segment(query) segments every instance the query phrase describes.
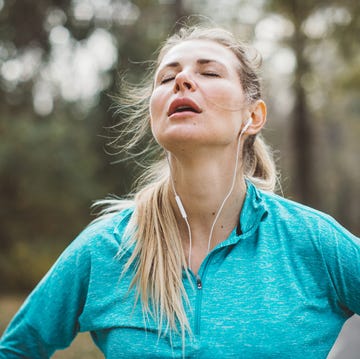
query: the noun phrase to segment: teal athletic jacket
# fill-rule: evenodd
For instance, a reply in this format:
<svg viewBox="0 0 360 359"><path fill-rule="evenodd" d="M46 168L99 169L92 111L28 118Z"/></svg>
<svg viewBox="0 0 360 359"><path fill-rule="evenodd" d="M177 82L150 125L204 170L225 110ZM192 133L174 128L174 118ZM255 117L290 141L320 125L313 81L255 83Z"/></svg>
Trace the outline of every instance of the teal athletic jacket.
<svg viewBox="0 0 360 359"><path fill-rule="evenodd" d="M227 239L211 251L202 263L197 276L190 274L191 284L184 273L183 280L190 302L186 309L194 336L186 338L184 356L180 336L158 335L157 324L150 318L145 324L140 303L134 307L134 291L128 292L132 272L120 278L124 263L128 258L129 252L121 260L115 258L127 224L133 210L127 209L109 218L98 221L87 227L64 252L28 298L10 324L0 341L0 358L49 358L56 350L68 347L78 332L90 332L94 341L107 359L132 358L271 358L325 358L333 345L344 322L354 313L360 314L360 241L327 215L275 195L260 191L249 183L239 223Z"/></svg>

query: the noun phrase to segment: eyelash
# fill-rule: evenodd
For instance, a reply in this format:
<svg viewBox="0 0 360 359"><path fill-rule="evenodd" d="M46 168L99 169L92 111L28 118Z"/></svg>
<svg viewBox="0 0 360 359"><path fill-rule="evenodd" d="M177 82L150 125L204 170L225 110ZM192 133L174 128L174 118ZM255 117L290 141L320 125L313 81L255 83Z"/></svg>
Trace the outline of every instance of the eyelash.
<svg viewBox="0 0 360 359"><path fill-rule="evenodd" d="M219 77L221 76L217 73L213 72L206 72L202 73L202 75L212 77Z"/></svg>
<svg viewBox="0 0 360 359"><path fill-rule="evenodd" d="M213 72L205 72L201 73L201 75L209 77L219 77L221 76L217 73ZM170 77L166 77L162 79L160 83L163 84L165 84L175 79L176 76L168 76Z"/></svg>
<svg viewBox="0 0 360 359"><path fill-rule="evenodd" d="M171 81L175 79L175 76L168 76L170 77L166 77L162 79L160 83L163 84L164 84Z"/></svg>

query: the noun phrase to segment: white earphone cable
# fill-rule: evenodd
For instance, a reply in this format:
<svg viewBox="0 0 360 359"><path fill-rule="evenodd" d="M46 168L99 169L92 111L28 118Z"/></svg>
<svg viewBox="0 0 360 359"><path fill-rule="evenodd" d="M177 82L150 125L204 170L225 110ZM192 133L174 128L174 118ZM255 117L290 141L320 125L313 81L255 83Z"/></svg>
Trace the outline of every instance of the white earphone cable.
<svg viewBox="0 0 360 359"><path fill-rule="evenodd" d="M207 253L209 253L214 229L216 223L224 207L226 202L230 196L234 188L236 180L236 176L238 167L238 161L240 146L241 141L240 140L243 133L244 132L241 132L238 143L237 147L236 156L236 160L235 165L232 182L229 192L228 192L218 210L215 218L212 224L209 236L208 242Z"/></svg>
<svg viewBox="0 0 360 359"><path fill-rule="evenodd" d="M232 182L230 189L226 195L218 210L215 218L212 224L209 236L208 242L207 253L209 253L214 229L216 223L223 209L235 186L239 160L239 155L241 144L241 138L252 122L251 116L247 121L245 125L240 133L238 143L237 145L236 158ZM191 271L192 244L192 237L191 228L187 216L186 212L179 196L176 191L172 175L171 166L170 161L168 157L168 153L166 153L166 157L169 165L170 171L170 176L172 187L175 197L176 202L182 216L187 226L189 239L188 267Z"/></svg>
<svg viewBox="0 0 360 359"><path fill-rule="evenodd" d="M192 234L190 225L188 220L187 215L180 198L176 191L172 174L170 161L168 157L168 153L166 151L166 157L169 165L170 171L170 175L171 183L175 198L177 205L182 216L186 224L188 232L189 241L188 262L188 266L191 271L191 263L192 243Z"/></svg>

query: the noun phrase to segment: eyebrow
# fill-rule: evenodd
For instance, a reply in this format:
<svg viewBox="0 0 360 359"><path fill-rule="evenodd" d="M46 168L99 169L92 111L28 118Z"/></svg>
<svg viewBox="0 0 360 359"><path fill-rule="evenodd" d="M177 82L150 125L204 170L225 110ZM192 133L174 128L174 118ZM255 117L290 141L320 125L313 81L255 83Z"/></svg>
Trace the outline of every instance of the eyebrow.
<svg viewBox="0 0 360 359"><path fill-rule="evenodd" d="M223 63L220 62L220 61L212 59L200 59L196 61L198 62L196 63L203 65L201 64L215 63L219 64L223 66L224 66Z"/></svg>
<svg viewBox="0 0 360 359"><path fill-rule="evenodd" d="M219 61L218 61L214 59L198 59L196 62L197 64L202 65L210 63L216 63L223 66L225 65ZM163 70L163 69L170 68L175 68L180 66L180 63L176 61L165 64L159 71L159 72Z"/></svg>

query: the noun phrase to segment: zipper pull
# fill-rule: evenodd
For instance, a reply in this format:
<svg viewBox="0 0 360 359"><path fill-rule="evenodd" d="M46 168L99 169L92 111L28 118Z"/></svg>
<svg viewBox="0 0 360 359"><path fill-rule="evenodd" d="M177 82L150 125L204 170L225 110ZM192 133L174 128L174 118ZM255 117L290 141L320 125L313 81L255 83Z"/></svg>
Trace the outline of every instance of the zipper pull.
<svg viewBox="0 0 360 359"><path fill-rule="evenodd" d="M196 279L197 288L200 290L202 289L202 284L201 279L197 274Z"/></svg>

